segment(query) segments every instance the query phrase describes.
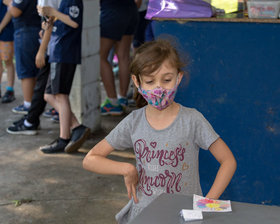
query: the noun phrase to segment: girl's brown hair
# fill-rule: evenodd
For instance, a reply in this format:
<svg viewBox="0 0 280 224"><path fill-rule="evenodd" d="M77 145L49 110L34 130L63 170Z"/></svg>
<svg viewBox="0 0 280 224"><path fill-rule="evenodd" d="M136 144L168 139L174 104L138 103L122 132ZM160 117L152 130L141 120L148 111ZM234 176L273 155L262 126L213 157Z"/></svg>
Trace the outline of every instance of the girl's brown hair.
<svg viewBox="0 0 280 224"><path fill-rule="evenodd" d="M140 84L140 75L150 74L158 70L164 61L168 60L171 66L173 66L178 69L178 73L181 72L185 64L180 60L179 55L175 48L171 44L168 40L157 40L148 42L140 46L136 51L133 59L130 65L131 74L136 76L138 83ZM137 107L142 107L147 104L146 100L145 100L135 87L134 92L134 98Z"/></svg>

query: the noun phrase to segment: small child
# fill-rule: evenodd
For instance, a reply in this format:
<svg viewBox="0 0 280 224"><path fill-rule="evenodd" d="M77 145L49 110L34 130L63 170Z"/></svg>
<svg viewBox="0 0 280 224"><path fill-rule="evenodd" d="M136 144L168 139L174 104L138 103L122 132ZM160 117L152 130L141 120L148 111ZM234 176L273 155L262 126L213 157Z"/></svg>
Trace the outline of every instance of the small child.
<svg viewBox="0 0 280 224"><path fill-rule="evenodd" d="M38 73L35 63L35 57L40 46L39 39L39 34L41 27L41 21L36 9L36 1L32 0L3 0L4 4L8 5L9 11L13 17L14 33L14 42L16 65L16 72L18 77L21 81L21 85L23 94L24 101L23 104L16 107L11 110L15 113L27 114L30 107L34 88L36 81L36 77Z"/></svg>
<svg viewBox="0 0 280 224"><path fill-rule="evenodd" d="M44 97L46 101L56 109L60 116L60 137L52 143L48 145L41 147L40 150L45 153L67 152L68 153L77 151L84 142L90 133L90 129L82 125L80 125L72 111L69 99L69 96L77 64L81 64L81 39L83 15L83 4L82 0L62 0L59 6L58 10L52 7L38 7L39 13L52 19L56 19L53 25L51 37L49 45L49 50L50 74Z"/></svg>
<svg viewBox="0 0 280 224"><path fill-rule="evenodd" d="M208 198L218 199L229 183L236 169L236 161L231 151L200 112L195 109L182 106L174 101L177 88L183 76L182 64L176 51L167 40L160 40L145 43L138 48L131 64L131 72L133 81L138 90L137 96L135 98L138 105L147 105L142 108L134 111L119 123L104 139L91 149L83 161L84 168L90 171L102 174L108 174L123 175L130 201L116 216L118 223L128 223L159 195L163 193L191 195L196 194L202 195L199 179L198 158L199 148L209 150L221 165L211 189L207 194ZM136 167L130 163L114 161L106 157L115 149L125 149L133 147L136 158Z"/></svg>
<svg viewBox="0 0 280 224"><path fill-rule="evenodd" d="M1 96L1 84L2 74L4 71L3 65L3 61L7 70L7 79L8 83L6 87L6 91L2 99L2 103L9 103L15 100L14 91L13 85L14 86L15 71L13 59L14 47L13 39L14 41L13 35L14 31L12 21L11 22L12 17L10 13L7 11L7 7L3 2L2 0L0 2L0 22L1 20L0 27L0 98Z"/></svg>
<svg viewBox="0 0 280 224"><path fill-rule="evenodd" d="M46 104L44 98L44 94L48 79L50 71L50 65L48 62L48 57L46 53L49 41L51 36L52 30L49 26L47 22L43 21L42 24L42 29L41 44L37 53L36 58L35 65L40 69L37 76L30 108L27 115L24 115L21 119L16 121L9 127L5 130L10 134L12 134L19 135L17 134L28 135L36 135L39 128L40 120L40 116L43 112L45 108Z"/></svg>

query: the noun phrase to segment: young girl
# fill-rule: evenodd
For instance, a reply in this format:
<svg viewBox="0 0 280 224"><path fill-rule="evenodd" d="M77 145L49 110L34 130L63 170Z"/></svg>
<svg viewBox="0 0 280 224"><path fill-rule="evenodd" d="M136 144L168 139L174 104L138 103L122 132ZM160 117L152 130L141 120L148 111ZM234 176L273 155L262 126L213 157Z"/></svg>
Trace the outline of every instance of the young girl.
<svg viewBox="0 0 280 224"><path fill-rule="evenodd" d="M178 86L183 76L182 64L176 51L168 41L159 40L146 43L137 50L131 66L132 79L139 93L136 99L138 105L143 105L143 97L149 104L131 113L112 130L106 138L93 147L83 161L84 168L90 171L102 174L110 174L123 175L130 201L116 216L118 223L126 223L132 220L145 207L161 193L182 194L188 195L197 194L202 195L199 179L198 162L199 148L208 149L221 165L214 182L206 197L218 199L229 183L236 169L236 161L231 151L199 111L195 109L185 107L173 101ZM133 148L136 156L136 167L129 163L115 161L105 158L115 149Z"/></svg>

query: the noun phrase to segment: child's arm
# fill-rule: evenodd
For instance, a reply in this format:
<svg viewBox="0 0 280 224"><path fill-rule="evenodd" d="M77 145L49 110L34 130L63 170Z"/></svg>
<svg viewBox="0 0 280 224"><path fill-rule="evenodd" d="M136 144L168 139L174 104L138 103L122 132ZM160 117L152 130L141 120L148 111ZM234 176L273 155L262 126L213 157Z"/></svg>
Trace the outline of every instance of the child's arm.
<svg viewBox="0 0 280 224"><path fill-rule="evenodd" d="M220 167L217 174L214 182L210 190L206 196L207 198L218 199L220 196L224 191L228 185L235 171L237 166L236 161L232 153L228 147L225 143L220 137L219 139L214 142L210 147L209 150L220 164Z"/></svg>
<svg viewBox="0 0 280 224"><path fill-rule="evenodd" d="M140 7L142 3L142 0L135 0L135 1L137 8L141 8Z"/></svg>
<svg viewBox="0 0 280 224"><path fill-rule="evenodd" d="M72 20L69 16L69 15L64 14L55 9L51 7L47 6L42 7L38 6L37 8L39 13L45 16L54 17L66 24L72 27L73 28L78 28L79 24Z"/></svg>
<svg viewBox="0 0 280 224"><path fill-rule="evenodd" d="M7 25L11 20L12 18L12 16L8 10L5 15L0 24L0 34L2 31Z"/></svg>
<svg viewBox="0 0 280 224"><path fill-rule="evenodd" d="M138 201L136 195L136 186L138 182L138 174L137 170L133 164L111 160L106 157L114 150L110 144L104 139L93 147L83 160L83 167L87 170L97 173L101 174L120 175L124 176L124 179L128 194L129 198L133 197L136 204Z"/></svg>
<svg viewBox="0 0 280 224"><path fill-rule="evenodd" d="M44 29L44 33L43 35L41 44L38 51L36 55L35 62L36 66L39 68L41 68L45 66L45 53L47 49L48 45L51 35L53 26L53 22L51 18L48 22L48 26ZM47 22L42 22L45 23Z"/></svg>
<svg viewBox="0 0 280 224"><path fill-rule="evenodd" d="M3 3L8 6L8 10L12 16L12 17L16 17L15 18L20 16L22 13L22 11L16 7L15 8L12 4L12 0L3 0Z"/></svg>

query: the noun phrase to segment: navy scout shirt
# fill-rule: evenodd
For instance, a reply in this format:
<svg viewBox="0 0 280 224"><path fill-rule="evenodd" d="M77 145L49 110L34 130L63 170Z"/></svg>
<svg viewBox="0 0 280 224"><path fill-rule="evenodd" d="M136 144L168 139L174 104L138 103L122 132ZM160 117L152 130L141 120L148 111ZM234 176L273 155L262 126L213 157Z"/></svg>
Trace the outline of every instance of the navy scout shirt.
<svg viewBox="0 0 280 224"><path fill-rule="evenodd" d="M66 63L81 64L81 35L82 31L83 11L83 5L82 0L62 0L58 10L62 13L67 15L80 26L77 28L73 28L67 25L59 20L55 21L49 45L50 52L49 61L50 63L54 62L59 63Z"/></svg>
<svg viewBox="0 0 280 224"><path fill-rule="evenodd" d="M11 20L2 31L0 34L0 41L12 41L14 40L13 35L14 31L13 26L13 24ZM0 21L2 21L4 17L5 16L7 11L7 6L2 2L4 1L0 0Z"/></svg>
<svg viewBox="0 0 280 224"><path fill-rule="evenodd" d="M37 1L35 0L13 0L13 1L12 5L22 11L22 14L18 17L13 19L14 28L15 30L25 26L30 26L41 27L41 19L38 14L36 6L37 6Z"/></svg>

